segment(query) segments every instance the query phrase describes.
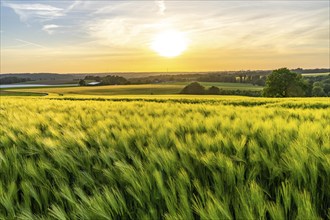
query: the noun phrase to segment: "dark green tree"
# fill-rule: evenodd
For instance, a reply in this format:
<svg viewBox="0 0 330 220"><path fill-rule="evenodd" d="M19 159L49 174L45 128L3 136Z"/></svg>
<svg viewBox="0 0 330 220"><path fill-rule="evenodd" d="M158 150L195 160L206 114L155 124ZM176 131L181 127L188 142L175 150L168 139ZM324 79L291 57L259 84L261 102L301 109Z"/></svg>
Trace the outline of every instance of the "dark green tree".
<svg viewBox="0 0 330 220"><path fill-rule="evenodd" d="M101 84L104 85L124 85L129 84L128 80L126 78L119 76L107 75L109 76L107 76L103 78L101 78Z"/></svg>
<svg viewBox="0 0 330 220"><path fill-rule="evenodd" d="M313 86L312 93L313 96L319 97L326 96L326 93L325 93L323 88L322 87L317 85L318 86Z"/></svg>
<svg viewBox="0 0 330 220"><path fill-rule="evenodd" d="M203 86L197 82L194 82L184 87L180 93L183 94L205 94L205 90L204 86Z"/></svg>
<svg viewBox="0 0 330 220"><path fill-rule="evenodd" d="M79 81L79 86L85 86L86 85L86 81L82 79Z"/></svg>
<svg viewBox="0 0 330 220"><path fill-rule="evenodd" d="M218 95L220 93L220 89L218 87L212 86L207 90L207 94L216 95Z"/></svg>
<svg viewBox="0 0 330 220"><path fill-rule="evenodd" d="M255 85L261 86L265 86L266 80L266 76L261 76L263 77L256 78L256 76L253 80L252 78L252 84Z"/></svg>
<svg viewBox="0 0 330 220"><path fill-rule="evenodd" d="M306 83L300 74L295 73L286 68L283 68L275 70L267 77L266 83L266 86L263 91L263 95L267 97L296 97L305 96L305 91L307 87Z"/></svg>
<svg viewBox="0 0 330 220"><path fill-rule="evenodd" d="M330 94L330 83L323 83L323 88L325 93L329 96Z"/></svg>

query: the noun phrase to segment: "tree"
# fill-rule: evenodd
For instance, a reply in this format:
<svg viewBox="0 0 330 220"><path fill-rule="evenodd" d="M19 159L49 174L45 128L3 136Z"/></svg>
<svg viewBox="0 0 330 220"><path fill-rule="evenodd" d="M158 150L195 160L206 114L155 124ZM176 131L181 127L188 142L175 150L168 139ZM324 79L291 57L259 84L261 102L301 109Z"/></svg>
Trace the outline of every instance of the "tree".
<svg viewBox="0 0 330 220"><path fill-rule="evenodd" d="M329 97L330 93L330 83L323 83L323 88L325 93L328 94Z"/></svg>
<svg viewBox="0 0 330 220"><path fill-rule="evenodd" d="M312 93L313 96L319 97L326 96L326 92L325 94L324 89L320 86L313 86Z"/></svg>
<svg viewBox="0 0 330 220"><path fill-rule="evenodd" d="M86 81L82 79L79 81L79 85L81 86L85 86L86 85Z"/></svg>
<svg viewBox="0 0 330 220"><path fill-rule="evenodd" d="M184 87L180 93L183 94L205 94L205 90L204 86L203 86L197 82L194 82Z"/></svg>
<svg viewBox="0 0 330 220"><path fill-rule="evenodd" d="M104 85L125 85L129 83L127 79L123 77L119 76L115 76L109 75L108 76L101 78L101 84Z"/></svg>
<svg viewBox="0 0 330 220"><path fill-rule="evenodd" d="M85 76L85 80L92 80L97 82L101 82L101 77L99 76Z"/></svg>
<svg viewBox="0 0 330 220"><path fill-rule="evenodd" d="M218 87L212 86L207 90L207 94L218 95L220 93L220 89Z"/></svg>
<svg viewBox="0 0 330 220"><path fill-rule="evenodd" d="M266 76L254 75L253 74L250 78L249 84L250 83L254 84L252 85L265 86L266 78Z"/></svg>
<svg viewBox="0 0 330 220"><path fill-rule="evenodd" d="M286 68L283 68L275 70L267 77L266 83L266 86L263 91L264 96L271 97L294 97L305 96L305 90L307 87L307 85L300 74L295 73Z"/></svg>

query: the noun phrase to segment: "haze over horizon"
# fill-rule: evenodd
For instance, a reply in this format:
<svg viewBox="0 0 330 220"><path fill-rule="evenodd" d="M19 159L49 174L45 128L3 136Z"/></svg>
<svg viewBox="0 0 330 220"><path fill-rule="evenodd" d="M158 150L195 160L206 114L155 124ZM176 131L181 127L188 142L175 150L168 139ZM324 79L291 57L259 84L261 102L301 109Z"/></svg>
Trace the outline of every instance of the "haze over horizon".
<svg viewBox="0 0 330 220"><path fill-rule="evenodd" d="M204 71L261 69L268 70L281 67L296 68L329 68L330 61L329 1L190 1L114 1L110 2L102 1L13 1L7 0L1 2L1 73L41 72L64 73L117 72L193 72ZM170 38L170 42L164 42ZM167 50L172 48L177 50Z"/></svg>

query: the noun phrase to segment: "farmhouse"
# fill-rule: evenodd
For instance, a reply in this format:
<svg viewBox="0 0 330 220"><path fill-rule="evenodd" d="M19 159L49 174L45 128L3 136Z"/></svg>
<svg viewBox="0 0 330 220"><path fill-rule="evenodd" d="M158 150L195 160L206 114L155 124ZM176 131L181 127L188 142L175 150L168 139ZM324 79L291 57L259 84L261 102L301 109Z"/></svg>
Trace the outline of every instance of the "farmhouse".
<svg viewBox="0 0 330 220"><path fill-rule="evenodd" d="M102 82L91 82L86 84L88 85L86 86L95 86L100 84Z"/></svg>

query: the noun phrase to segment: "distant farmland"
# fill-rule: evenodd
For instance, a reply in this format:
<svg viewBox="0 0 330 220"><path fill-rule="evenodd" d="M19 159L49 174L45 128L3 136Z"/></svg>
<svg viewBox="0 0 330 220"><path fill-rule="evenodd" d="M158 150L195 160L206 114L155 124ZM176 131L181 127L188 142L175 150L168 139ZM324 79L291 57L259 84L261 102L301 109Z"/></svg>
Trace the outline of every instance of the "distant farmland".
<svg viewBox="0 0 330 220"><path fill-rule="evenodd" d="M186 85L190 82L181 82L179 83L141 84L142 85L125 85L103 86L95 86L73 87L54 87L32 88L6 89L2 89L6 91L17 92L26 92L39 93L62 94L72 94L95 95L130 95L134 94L138 95L151 94L162 94L166 95L171 94L178 94L182 89ZM206 87L215 86L227 90L237 90L235 89L244 90L260 90L264 87L256 86L251 85L253 84L239 83L219 83L215 82L213 83L205 82L200 83Z"/></svg>
<svg viewBox="0 0 330 220"><path fill-rule="evenodd" d="M310 76L308 77L313 76L326 76L330 74L330 72L325 72L327 73L303 73L302 76Z"/></svg>

